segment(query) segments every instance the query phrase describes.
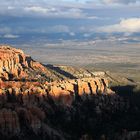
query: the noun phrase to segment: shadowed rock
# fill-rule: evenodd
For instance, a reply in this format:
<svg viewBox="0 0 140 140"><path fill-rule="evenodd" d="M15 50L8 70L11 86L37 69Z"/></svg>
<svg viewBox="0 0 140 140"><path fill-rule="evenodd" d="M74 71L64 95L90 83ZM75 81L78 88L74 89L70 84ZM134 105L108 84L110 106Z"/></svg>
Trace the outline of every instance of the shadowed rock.
<svg viewBox="0 0 140 140"><path fill-rule="evenodd" d="M66 67L61 68L56 66L50 65L45 66L38 62L34 61L31 57L24 54L23 51L7 46L0 46L0 79L1 77L0 86L0 138L7 139L15 138L23 140L29 139L46 140L68 140L75 139L73 140L84 139L92 139L94 134L97 139L97 137L106 138L104 132L107 134L106 126L110 128L109 131L116 125L113 120L118 121L115 117L115 115L118 116L122 113L127 113L130 107L128 99L125 100L114 92L109 88L109 82L102 73L95 73L94 75L87 71L86 70L84 74L84 70L76 72L73 68L70 74L71 68L65 71ZM113 125L108 126L108 122L112 122ZM114 90L118 91L117 86ZM117 123L117 129L119 127ZM100 128L101 125L103 129Z"/></svg>

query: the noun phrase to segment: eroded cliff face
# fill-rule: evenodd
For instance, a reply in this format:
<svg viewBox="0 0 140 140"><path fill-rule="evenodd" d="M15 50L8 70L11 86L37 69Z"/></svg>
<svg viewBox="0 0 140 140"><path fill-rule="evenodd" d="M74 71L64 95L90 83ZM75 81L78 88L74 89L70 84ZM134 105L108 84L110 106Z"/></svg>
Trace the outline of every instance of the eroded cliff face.
<svg viewBox="0 0 140 140"><path fill-rule="evenodd" d="M0 129L1 133L3 133L5 135L9 135L9 136L18 134L20 132L20 128L19 119L16 111L11 111L13 110L9 109L4 108L0 110Z"/></svg>
<svg viewBox="0 0 140 140"><path fill-rule="evenodd" d="M94 128L94 117L101 118L101 117L105 118L110 116L110 113L114 113L120 110L122 112L129 108L129 102L125 101L120 97L110 90L107 86L107 80L103 85L103 79L95 78L89 79L80 79L64 81L58 81L47 83L43 85L37 82L8 82L8 81L0 83L0 136L5 137L9 139L15 136L22 140L23 133L29 140L30 136L40 136L35 139L49 139L51 140L54 136L54 140L61 139L73 139L73 136L66 135L63 131L65 131L65 126L70 128L66 130L71 133L78 125L84 125L93 123ZM94 116L93 119L89 116L84 119L88 113ZM80 120L81 124L77 124ZM89 118L91 122L88 122ZM27 135L29 132L29 136Z"/></svg>
<svg viewBox="0 0 140 140"><path fill-rule="evenodd" d="M51 76L55 78L56 78L54 74L53 74L42 65L38 62L34 61L30 56L26 55L25 55L23 51L19 49L13 48L9 46L0 45L0 80L2 81L9 80L7 81L14 80L20 80L18 81L25 80L36 81L40 78L44 78L44 79Z"/></svg>
<svg viewBox="0 0 140 140"><path fill-rule="evenodd" d="M0 137L4 139L9 139L13 137L20 139L48 139L53 140L62 139L77 139L82 134L78 134L78 136L72 136L71 134L72 130L65 130L65 127L71 126L71 129L75 129L75 125L80 126L76 129L80 129L81 124L83 120L85 126L89 123L88 120L89 118L92 124L95 120L86 115L90 113L98 118L102 116L104 119L104 115L110 111L113 113L119 110L123 111L127 108L129 108L129 103L125 101L113 92L109 87L109 81L102 75L95 76L87 71L84 73L80 71L76 72L73 68L71 73L69 73L69 69L65 70L66 68L61 69L52 66L46 67L38 62L34 61L31 57L24 54L22 50L17 49L6 46L0 46L0 112ZM75 131L79 132L81 130L75 130ZM87 119L82 120L87 117ZM74 76L73 73L76 73Z"/></svg>
<svg viewBox="0 0 140 140"><path fill-rule="evenodd" d="M85 78L81 79L69 80L64 80L60 82L55 81L55 82L50 83L46 86L49 93L54 99L62 100L61 102L68 105L72 105L71 104L74 100L74 99L79 97L84 99L86 97L84 96L92 95L103 94L105 95L114 94L114 92L108 88L108 81L106 79L96 78Z"/></svg>
<svg viewBox="0 0 140 140"><path fill-rule="evenodd" d="M23 76L21 77L26 77L27 75L25 71L24 72L25 68L32 67L32 61L31 57L25 55L22 50L12 48L8 46L0 46L0 75L2 79L8 80L13 77L18 77L16 78Z"/></svg>
<svg viewBox="0 0 140 140"><path fill-rule="evenodd" d="M106 79L94 78L86 78L82 79L68 80L49 82L51 83L46 82L46 84L42 84L38 82L12 82L14 81L8 82L0 82L0 94L1 98L4 98L3 101L4 102L8 102L4 100L7 98L2 96L7 96L6 93L7 93L10 95L14 94L17 98L18 100L18 96L21 95L20 98L20 100L22 100L24 104L30 104L36 103L36 99L38 98L38 101L42 101L43 96L47 96L47 93L53 100L57 101L57 100L65 105L71 105L75 98L79 97L84 98L84 95L93 95L102 94L107 95L114 94L114 92L108 88L108 82Z"/></svg>

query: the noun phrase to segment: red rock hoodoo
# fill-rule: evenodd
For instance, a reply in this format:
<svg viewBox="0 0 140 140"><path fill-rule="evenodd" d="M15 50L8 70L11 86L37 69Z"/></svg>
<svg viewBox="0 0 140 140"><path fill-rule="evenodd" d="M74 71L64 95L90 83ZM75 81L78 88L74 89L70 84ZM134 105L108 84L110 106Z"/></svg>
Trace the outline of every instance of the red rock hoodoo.
<svg viewBox="0 0 140 140"><path fill-rule="evenodd" d="M9 46L0 46L0 133L4 136L8 135L8 137L18 135L23 132L27 129L32 130L33 133L37 134L41 131L43 133L47 133L48 136L53 134L60 139L64 139L57 132L52 129L45 123L48 117L55 113L56 110L58 110L57 105L59 105L65 108L71 108L73 102L77 100L77 98L81 98L83 101L90 97L90 95L96 96L97 95L105 95L114 96L114 92L108 87L109 83L105 77L93 76L89 77L89 73L87 78L82 78L76 77L71 79L64 76L61 70L61 75L49 69L43 65L38 62L34 61L31 57L24 54L22 50L13 48ZM96 107L99 111L97 112L101 113L100 108L98 104ZM43 78L43 83L39 78ZM118 99L116 96L116 100Z"/></svg>

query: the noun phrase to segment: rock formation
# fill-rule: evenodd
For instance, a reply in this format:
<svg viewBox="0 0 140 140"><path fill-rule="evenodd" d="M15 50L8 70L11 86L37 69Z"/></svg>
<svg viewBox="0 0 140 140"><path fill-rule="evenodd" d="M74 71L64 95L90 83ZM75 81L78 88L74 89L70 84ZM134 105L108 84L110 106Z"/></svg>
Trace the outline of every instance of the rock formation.
<svg viewBox="0 0 140 140"><path fill-rule="evenodd" d="M51 76L51 75L55 77L54 75L47 70L47 68L46 68L38 62L34 61L30 56L24 54L24 52L22 50L13 48L9 46L5 46L1 45L0 48L0 79L3 80L22 80L26 79L36 81L34 80L38 80L37 79L42 77L42 75Z"/></svg>
<svg viewBox="0 0 140 140"><path fill-rule="evenodd" d="M9 109L4 109L4 108L0 110L0 131L5 135L9 135L9 136L18 134L20 131L20 127L19 120L18 116L16 112Z"/></svg>
<svg viewBox="0 0 140 140"><path fill-rule="evenodd" d="M21 76L24 77L26 77L27 76L25 71L24 70L27 66L27 68L32 66L32 61L31 57L27 56L24 55L23 51L19 50L20 49L15 49L8 46L1 46L0 49L0 70L1 78L7 80L8 80L13 77L17 77L17 78Z"/></svg>
<svg viewBox="0 0 140 140"><path fill-rule="evenodd" d="M73 68L63 66L57 67L50 65L45 66L38 62L34 61L31 57L24 54L22 50L13 48L9 46L0 46L0 139L8 139L15 138L23 140L28 139L33 139L42 140L46 139L55 140L59 139L63 140L76 139L85 139L89 137L88 134L81 133L79 129L87 130L91 128L93 129L97 127L95 124L97 119L102 120L106 119L110 119L109 113L113 114L120 111L123 112L129 108L129 101L125 100L114 93L109 87L109 82L102 72L98 73L92 73L82 69L77 71ZM76 135L70 134L72 133Z"/></svg>

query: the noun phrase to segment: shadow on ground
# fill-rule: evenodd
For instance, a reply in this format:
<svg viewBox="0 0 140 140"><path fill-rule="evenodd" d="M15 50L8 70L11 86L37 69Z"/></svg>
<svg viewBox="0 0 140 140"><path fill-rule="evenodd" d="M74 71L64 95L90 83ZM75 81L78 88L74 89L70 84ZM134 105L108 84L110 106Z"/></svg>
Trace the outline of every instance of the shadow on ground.
<svg viewBox="0 0 140 140"><path fill-rule="evenodd" d="M53 70L53 71L58 73L66 77L67 78L72 79L76 79L78 78L69 73L63 70L56 66L54 66L50 64L46 65L45 66L45 67L51 70Z"/></svg>

